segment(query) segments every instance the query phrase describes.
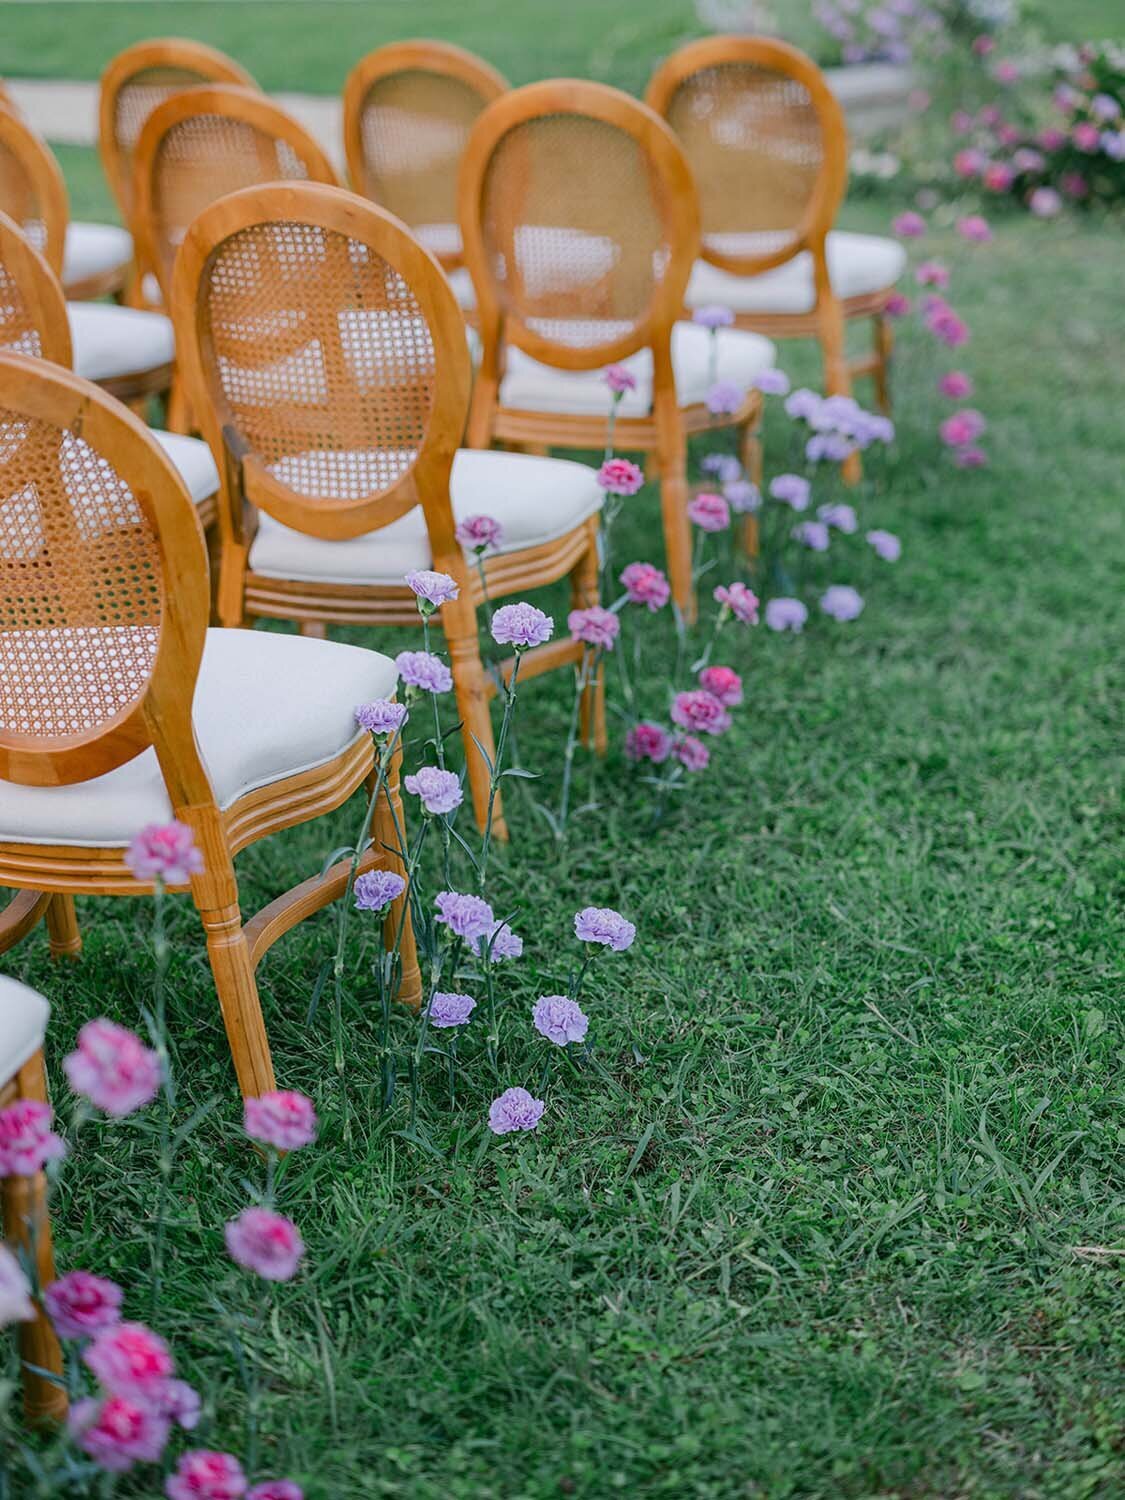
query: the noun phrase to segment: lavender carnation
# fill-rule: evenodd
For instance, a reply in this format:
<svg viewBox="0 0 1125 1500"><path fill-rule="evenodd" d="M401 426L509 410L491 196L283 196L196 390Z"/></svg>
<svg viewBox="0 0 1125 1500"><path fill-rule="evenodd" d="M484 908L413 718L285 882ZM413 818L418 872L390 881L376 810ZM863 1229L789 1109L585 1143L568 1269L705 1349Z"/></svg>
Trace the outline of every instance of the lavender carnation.
<svg viewBox="0 0 1125 1500"><path fill-rule="evenodd" d="M692 313L692 321L698 326L714 331L733 326L735 319L734 313L730 307L719 304L708 304L697 309Z"/></svg>
<svg viewBox="0 0 1125 1500"><path fill-rule="evenodd" d="M411 572L405 575L405 582L418 599L420 608L428 604L431 609L424 609L424 613L429 613L432 609L457 598L459 593L459 588L455 580L449 575L438 571L426 569Z"/></svg>
<svg viewBox="0 0 1125 1500"><path fill-rule="evenodd" d="M858 525L856 514L853 507L844 503L836 503L819 507L817 513L818 517L826 526L831 527L845 534L854 534Z"/></svg>
<svg viewBox="0 0 1125 1500"><path fill-rule="evenodd" d="M568 627L573 638L598 649L612 649L620 631L620 618L611 611L601 606L592 606L586 609L571 611L568 617Z"/></svg>
<svg viewBox="0 0 1125 1500"><path fill-rule="evenodd" d="M502 606L495 611L492 622L492 636L498 644L511 644L518 650L536 646L544 643L552 636L554 621L542 611L526 602L522 601Z"/></svg>
<svg viewBox="0 0 1125 1500"><path fill-rule="evenodd" d="M900 539L894 534L879 528L866 533L866 539L878 556L885 561L894 562L898 560L901 555L902 547Z"/></svg>
<svg viewBox="0 0 1125 1500"><path fill-rule="evenodd" d="M789 630L799 634L808 618L808 608L797 598L777 597L768 601L765 607L765 622L767 627L776 632Z"/></svg>
<svg viewBox="0 0 1125 1500"><path fill-rule="evenodd" d="M758 512L761 505L761 494L757 485L745 479L740 479L723 486L723 494L733 512L740 514L750 514Z"/></svg>
<svg viewBox="0 0 1125 1500"><path fill-rule="evenodd" d="M476 1001L468 995L448 992L435 992L428 1008L429 1025L437 1029L445 1029L460 1026L467 1022L476 1006Z"/></svg>
<svg viewBox="0 0 1125 1500"><path fill-rule="evenodd" d="M544 1101L535 1099L523 1088L511 1087L492 1102L489 1111L489 1126L494 1134L501 1135L517 1131L533 1130L538 1126L545 1107Z"/></svg>
<svg viewBox="0 0 1125 1500"><path fill-rule="evenodd" d="M804 511L809 504L810 488L809 481L798 475L789 473L777 476L769 485L769 492L772 498L789 505L796 511Z"/></svg>
<svg viewBox="0 0 1125 1500"><path fill-rule="evenodd" d="M769 395L786 396L790 393L790 381L782 370L774 368L770 368L761 371L755 376L752 383L761 393Z"/></svg>
<svg viewBox="0 0 1125 1500"><path fill-rule="evenodd" d="M355 719L360 726L376 737L389 737L398 731L406 719L408 711L405 705L385 699L380 699L355 707Z"/></svg>
<svg viewBox="0 0 1125 1500"><path fill-rule="evenodd" d="M556 1045L565 1046L570 1043L584 1041L588 1030L588 1019L576 1002L568 997L556 995L547 995L539 998L532 1010L533 1025L542 1036Z"/></svg>
<svg viewBox="0 0 1125 1500"><path fill-rule="evenodd" d="M507 958L517 958L522 956L524 944L522 938L512 931L508 924L497 922L493 927L490 936L471 937L467 943L474 953L479 954L486 948L492 961Z"/></svg>
<svg viewBox="0 0 1125 1500"><path fill-rule="evenodd" d="M708 410L713 416L732 415L738 411L744 400L744 390L738 383L730 380L719 380L712 384L706 393L705 403Z"/></svg>
<svg viewBox="0 0 1125 1500"><path fill-rule="evenodd" d="M625 951L633 943L636 932L635 926L613 909L605 908L587 907L575 915L575 932L578 940L607 946L617 952Z"/></svg>
<svg viewBox="0 0 1125 1500"><path fill-rule="evenodd" d="M479 896L447 891L439 894L435 899L439 914L436 919L440 923L447 925L454 934L470 942L492 932L496 920L490 905Z"/></svg>
<svg viewBox="0 0 1125 1500"><path fill-rule="evenodd" d="M861 613L864 606L864 599L853 587L844 585L831 585L821 597L820 604L822 611L838 621L844 622L854 620Z"/></svg>
<svg viewBox="0 0 1125 1500"><path fill-rule="evenodd" d="M410 688L437 694L449 691L452 687L452 677L449 667L435 655L422 651L405 651L398 654L394 662L402 679Z"/></svg>
<svg viewBox="0 0 1125 1500"><path fill-rule="evenodd" d="M418 772L405 776L404 781L407 792L418 795L426 812L437 815L449 813L462 804L463 794L459 777L453 772L425 765Z"/></svg>
<svg viewBox="0 0 1125 1500"><path fill-rule="evenodd" d="M382 869L377 869L359 875L354 882L353 891L356 910L382 912L406 890L406 880L396 872Z"/></svg>

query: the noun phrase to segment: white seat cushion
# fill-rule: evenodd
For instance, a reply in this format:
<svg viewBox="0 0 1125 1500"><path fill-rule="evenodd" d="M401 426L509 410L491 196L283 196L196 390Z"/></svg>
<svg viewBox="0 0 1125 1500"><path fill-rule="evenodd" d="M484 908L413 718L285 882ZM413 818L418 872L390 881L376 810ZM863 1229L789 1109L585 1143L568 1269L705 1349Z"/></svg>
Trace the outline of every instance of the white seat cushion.
<svg viewBox="0 0 1125 1500"><path fill-rule="evenodd" d="M49 1013L48 1003L38 992L13 979L0 975L0 1085L9 1081L43 1044Z"/></svg>
<svg viewBox="0 0 1125 1500"><path fill-rule="evenodd" d="M100 302L69 302L67 306L73 349L75 373L95 382L156 369L171 363L175 354L173 327L170 319L159 313L132 309Z"/></svg>
<svg viewBox="0 0 1125 1500"><path fill-rule="evenodd" d="M354 706L393 693L398 676L393 661L377 652L329 641L249 630L210 629L194 699L193 716L198 742L220 808L226 808L252 789L331 760L358 738ZM124 765L89 781L60 787L26 787L0 780L0 841L98 846L124 846L144 824L167 821L173 812L152 748Z"/></svg>
<svg viewBox="0 0 1125 1500"><path fill-rule="evenodd" d="M499 521L503 533L498 552L513 552L561 538L601 508L603 496L594 470L574 461L484 450L460 450L454 459L450 488L455 519L483 513ZM286 527L263 512L249 558L250 570L265 576L296 580L375 585L401 585L407 572L432 566L432 554L421 506L387 526L349 541L326 541ZM340 462L346 467L353 455L341 453Z"/></svg>
<svg viewBox="0 0 1125 1500"><path fill-rule="evenodd" d="M475 291L470 274L466 268L459 267L447 273L450 284L459 305L464 311L473 311L476 307L476 300Z"/></svg>
<svg viewBox="0 0 1125 1500"><path fill-rule="evenodd" d="M775 363L776 349L768 339L752 333L729 329L720 331L715 376L711 371L712 333L685 321L675 324L672 337L672 359L680 406L701 404L714 378L748 387L754 375ZM602 370L568 371L544 365L514 347L507 350L507 369L500 385L500 404L508 408L540 412L603 416L609 411L609 397ZM652 407L652 352L645 348L621 362L637 377L637 389L625 394L618 408L618 414L627 417L648 415Z"/></svg>
<svg viewBox="0 0 1125 1500"><path fill-rule="evenodd" d="M66 287L123 267L131 261L133 253L132 237L126 230L116 225L78 221L68 223L64 245L62 280Z"/></svg>
<svg viewBox="0 0 1125 1500"><path fill-rule="evenodd" d="M738 313L802 314L814 311L815 299L812 257L805 251L780 266L753 277L736 276L700 260L693 269L685 299L689 309L719 303ZM907 259L905 248L893 239L833 230L827 237L827 256L831 283L838 298L845 300L891 288L902 275ZM738 253L737 236L724 236L723 249L730 253Z"/></svg>
<svg viewBox="0 0 1125 1500"><path fill-rule="evenodd" d="M150 429L153 436L164 450L184 481L194 501L198 504L215 494L219 486L218 470L208 444L201 439L156 429Z"/></svg>

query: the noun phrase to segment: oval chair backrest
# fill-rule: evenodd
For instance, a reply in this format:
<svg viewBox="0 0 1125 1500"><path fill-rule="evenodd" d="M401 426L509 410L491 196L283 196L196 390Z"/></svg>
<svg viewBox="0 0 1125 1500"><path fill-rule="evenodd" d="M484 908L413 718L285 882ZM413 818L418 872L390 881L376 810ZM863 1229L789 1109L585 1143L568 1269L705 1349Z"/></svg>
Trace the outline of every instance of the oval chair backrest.
<svg viewBox="0 0 1125 1500"><path fill-rule="evenodd" d="M482 334L487 345L500 336L545 363L573 369L595 369L669 336L698 250L698 208L689 165L672 132L651 110L618 90L585 81L563 80L530 85L504 95L483 113L470 138L459 179L459 214L467 263L477 292Z"/></svg>
<svg viewBox="0 0 1125 1500"><path fill-rule="evenodd" d="M0 352L22 354L51 361L68 369L72 364L72 347L64 293L59 282L44 259L10 217L0 212Z"/></svg>
<svg viewBox="0 0 1125 1500"><path fill-rule="evenodd" d="M189 799L208 795L191 731L191 704L205 637L209 605L205 543L194 505L177 473L139 419L96 386L53 364L20 355L0 354L0 778L34 786L81 782L121 765L154 744L176 805L183 805L184 775Z"/></svg>
<svg viewBox="0 0 1125 1500"><path fill-rule="evenodd" d="M207 85L180 91L151 112L134 151L134 228L143 261L155 270L166 305L170 303L172 270L178 248L193 220L212 202L244 187L287 180L337 184L336 172L318 144L299 123L258 91L230 85Z"/></svg>
<svg viewBox="0 0 1125 1500"><path fill-rule="evenodd" d="M488 104L508 90L507 81L490 64L461 48L442 42L423 40L394 43L371 52L350 72L343 94L343 131L349 178L354 189L401 218L446 267L461 262L461 243L457 220L457 177L464 150L476 120Z"/></svg>
<svg viewBox="0 0 1125 1500"><path fill-rule="evenodd" d="M241 467L241 495L287 525L321 538L344 539L381 528L423 502L435 549L453 549L448 476L464 427L472 377L462 315L439 265L396 218L352 193L310 183L246 189L211 206L194 222L177 259L172 293L177 346L191 404L216 454L227 451Z"/></svg>
<svg viewBox="0 0 1125 1500"><path fill-rule="evenodd" d="M133 228L132 182L133 154L147 118L159 104L184 89L208 83L225 83L257 89L256 81L242 66L221 52L204 44L178 37L144 41L122 51L109 62L101 77L99 100L99 151L106 176L125 223Z"/></svg>
<svg viewBox="0 0 1125 1500"><path fill-rule="evenodd" d="M702 216L702 250L705 260L736 274L754 275L785 262L805 248L820 249L845 194L847 175L847 132L843 112L820 69L803 53L784 43L761 37L718 37L687 45L667 60L651 79L646 101L667 120L682 142L698 184Z"/></svg>
<svg viewBox="0 0 1125 1500"><path fill-rule="evenodd" d="M31 243L44 257L56 275L61 274L69 210L65 184L56 159L44 141L15 112L0 109L0 210L16 223Z"/></svg>

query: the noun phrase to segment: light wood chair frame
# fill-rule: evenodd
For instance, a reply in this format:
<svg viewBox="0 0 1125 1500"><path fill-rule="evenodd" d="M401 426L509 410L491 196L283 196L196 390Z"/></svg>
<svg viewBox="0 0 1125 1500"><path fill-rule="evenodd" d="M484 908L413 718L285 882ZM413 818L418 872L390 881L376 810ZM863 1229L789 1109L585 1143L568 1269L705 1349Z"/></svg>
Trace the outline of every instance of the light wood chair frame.
<svg viewBox="0 0 1125 1500"><path fill-rule="evenodd" d="M137 233L132 196L133 173L130 153L117 134L118 101L121 93L138 75L152 69L169 68L197 75L198 83L232 84L256 90L258 86L254 78L236 61L217 49L203 43L182 38L170 37L146 40L127 47L110 60L102 74L99 87L98 149L104 172L124 223L136 241ZM143 295L144 276L153 270L135 255L133 276L127 299L135 306L149 306Z"/></svg>
<svg viewBox="0 0 1125 1500"><path fill-rule="evenodd" d="M699 202L687 157L672 131L651 109L612 87L581 80L554 80L514 89L490 105L476 124L463 160L459 183L459 213L466 261L476 290L482 353L474 389L468 431L468 446L486 449L494 440L535 452L549 446L590 450L604 447L609 429L609 394L604 416L535 412L501 406L499 396L507 346L514 346L544 364L563 370L592 370L611 365L644 348L652 349L654 366L652 412L640 417L618 417L613 431L619 450L644 452L660 482L663 528L673 597L687 618L695 618L691 531L688 517L687 436L734 425L741 431L744 459L756 468L756 433L761 413L761 395L749 389L736 413L714 417L703 403L680 406L671 357L672 329L682 314L685 288L700 247ZM577 349L547 340L505 310L492 272L482 222L482 200L491 156L509 131L536 118L562 114L589 117L623 130L638 143L674 210L665 220L671 254L663 282L655 283L647 316L626 336L596 347Z"/></svg>
<svg viewBox="0 0 1125 1500"><path fill-rule="evenodd" d="M25 1415L30 1425L37 1426L64 1420L69 1405L63 1380L63 1363L61 1347L39 1296L33 1297L36 1313L34 1320L19 1324L16 1331L22 1366ZM11 1176L0 1181L4 1233L10 1243L34 1261L39 1292L52 1284L56 1277L45 1173L40 1171L30 1176ZM0 1082L0 1109L24 1100L48 1102L43 1053L40 1048L13 1076Z"/></svg>
<svg viewBox="0 0 1125 1500"><path fill-rule="evenodd" d="M378 529L422 506L435 568L455 578L460 594L435 616L446 636L475 812L482 827L489 799L489 771L472 737L495 756L489 702L499 689L481 660L477 613L485 597L477 570L469 566L456 536L449 487L452 464L464 430L473 373L461 311L438 262L398 219L356 194L313 184L278 184L237 192L211 206L194 223L176 260L172 309L188 395L219 461L221 552L218 610L221 623L235 627L256 616L295 620L311 633L322 633L327 624L417 626L416 599L406 585L369 585L287 580L255 574L248 565L259 507L287 526L325 540L346 540ZM204 351L202 306L209 266L222 242L244 230L270 222L311 224L367 245L408 284L427 323L435 353L433 407L416 460L388 489L356 500L306 500L275 479L249 449L224 413L221 391ZM556 540L484 560L488 594L493 599L547 585L569 575L575 607L591 606L598 600L597 515ZM523 654L521 681L581 659L582 645L565 637ZM584 729L600 752L605 748L604 697L601 681L593 683L584 705ZM494 834L507 837L499 797L494 807ZM502 665L506 681L515 661Z"/></svg>
<svg viewBox="0 0 1125 1500"><path fill-rule="evenodd" d="M815 305L806 313L747 312L736 314L736 326L778 339L813 338L821 345L827 394L851 394L855 377L873 376L878 401L884 412L890 409L889 368L894 336L886 309L895 286L840 300L832 289L827 260L827 239L846 195L848 174L848 134L845 113L820 68L800 50L784 42L764 37L720 36L689 43L670 56L655 72L646 90L646 102L664 118L677 91L685 81L700 72L730 64L756 66L793 79L807 91L820 127L824 158L804 215L791 243L771 255L745 256L722 254L702 240L702 258L719 269L741 276L756 276L808 251L813 261ZM869 355L849 361L846 345L846 322L864 318L873 319L873 352Z"/></svg>
<svg viewBox="0 0 1125 1500"><path fill-rule="evenodd" d="M349 180L353 190L367 197L365 186L368 170L363 131L364 106L374 84L402 72L423 71L448 77L473 89L482 98L482 108L507 92L510 86L506 78L488 62L464 48L442 41L419 39L388 44L369 53L358 62L346 78L343 94L343 137ZM433 252L444 269L455 269L463 264L462 253Z"/></svg>
<svg viewBox="0 0 1125 1500"><path fill-rule="evenodd" d="M205 866L189 885L206 934L207 951L242 1096L273 1090L276 1081L254 972L270 947L299 922L341 896L350 875L350 860L343 860L277 898L247 922L242 919L233 857L252 842L336 809L374 776L371 738L363 734L327 763L272 780L220 810L195 738L191 707L208 625L209 595L204 539L196 510L178 474L140 420L94 385L60 368L24 356L0 354L0 410L26 415L77 433L122 476L155 532L163 577L163 614L156 656L142 697L103 725L64 739L21 735L0 729L0 779L25 785L56 786L82 782L107 772L150 747L155 751L175 816L191 827ZM147 895L154 887L129 872L125 847L0 842L0 884L18 892L0 915L0 952L6 951L45 916L52 954L76 956L81 946L73 904L74 894ZM396 763L377 809L371 847L363 855L362 869L387 866L404 873L394 824L401 816ZM392 907L384 928L388 943L403 923L401 1001L417 1007L421 993L415 946L404 896Z"/></svg>
<svg viewBox="0 0 1125 1500"><path fill-rule="evenodd" d="M159 283L164 307L171 308L171 275L175 257L161 233L156 210L160 151L165 138L186 120L210 115L243 124L291 150L304 166L309 180L338 187L338 175L321 147L303 126L257 89L231 84L206 84L176 92L150 113L134 148L132 200L134 211L134 235L140 263L147 265ZM194 426L178 370L173 378L168 402L167 425L174 432L190 432ZM271 162L262 160L262 183L277 180Z"/></svg>

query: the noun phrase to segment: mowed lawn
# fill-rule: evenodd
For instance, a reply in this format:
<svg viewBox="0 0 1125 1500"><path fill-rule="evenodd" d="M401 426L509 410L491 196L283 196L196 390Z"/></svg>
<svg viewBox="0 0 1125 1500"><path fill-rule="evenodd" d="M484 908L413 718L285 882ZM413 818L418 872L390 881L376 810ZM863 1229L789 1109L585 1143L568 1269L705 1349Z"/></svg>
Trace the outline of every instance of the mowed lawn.
<svg viewBox="0 0 1125 1500"><path fill-rule="evenodd" d="M1121 768L1125 468L1119 230L1081 221L1047 225L1008 218L953 295L975 331L965 359L990 422L991 470L964 475L936 452L927 346L902 349L900 429L891 493L862 499L863 521L899 532L905 555L890 568L856 550L826 581L857 583L868 603L855 625L814 620L803 637L730 636L721 656L745 674L748 700L707 775L653 827L650 792L622 764L619 729L587 810L560 851L517 788L509 797L515 842L497 854L494 899L528 938L525 958L504 972L514 1014L565 983L573 911L589 903L617 906L639 926L633 951L598 963L589 990L596 1067L557 1071L538 1134L497 1143L482 1128L495 1080L470 1044L453 1109L435 1060L422 1105L424 1147L404 1138L405 1100L378 1114L378 1031L361 927L352 927L344 1088L334 1078L327 1006L308 1021L313 981L333 938L324 916L277 946L261 972L280 1078L314 1096L324 1124L320 1147L292 1158L283 1196L309 1246L299 1280L267 1294L225 1259L220 1226L242 1206L238 1177L260 1171L245 1143L201 936L188 902L174 901L171 1013L183 1110L220 1098L182 1156L166 1296L151 1312L143 1224L155 1209L156 1153L130 1124L81 1130L56 1203L59 1256L137 1286L126 1307L170 1337L187 1375L213 1392L199 1441L245 1453L252 1419L231 1351L233 1330L265 1372L255 1415L263 1462L302 1479L312 1500L650 1496L815 1497L819 1500L1112 1500L1124 1492L1125 1174ZM147 903L81 901L86 950L78 966L52 967L39 934L3 962L52 997L51 1083L65 1120L70 1108L58 1061L84 1018L103 1013L134 1025L152 985ZM247 852L238 862L247 912L314 868L359 820L357 808ZM520 750L543 800L557 801L570 688L560 675L530 684L521 700ZM621 556L659 556L656 498L648 489L628 508ZM500 1081L538 1085L544 1045L513 1024ZM91 153L64 153L75 213L106 210ZM785 348L782 362L800 379L816 378L809 352ZM880 228L892 209L867 205L851 221ZM152 1484L123 1480L116 1495L151 1497ZM768 447L784 453L783 424L774 417ZM36 1493L17 1472L11 1496Z"/></svg>

